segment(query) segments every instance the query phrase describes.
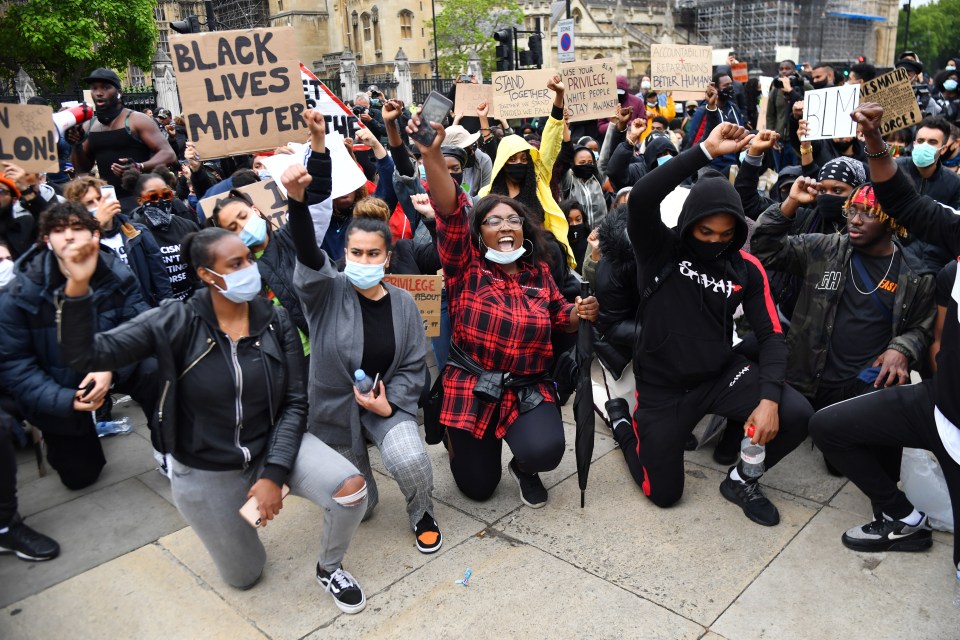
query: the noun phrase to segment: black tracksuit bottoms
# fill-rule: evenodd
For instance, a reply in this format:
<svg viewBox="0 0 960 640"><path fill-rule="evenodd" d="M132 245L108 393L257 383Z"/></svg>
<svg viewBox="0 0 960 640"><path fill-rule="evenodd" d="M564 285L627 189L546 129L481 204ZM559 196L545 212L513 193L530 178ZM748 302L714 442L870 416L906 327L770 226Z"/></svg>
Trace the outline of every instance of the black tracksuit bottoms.
<svg viewBox="0 0 960 640"><path fill-rule="evenodd" d="M931 380L912 385L892 387L835 404L817 412L810 422L810 432L816 444L832 464L858 487L872 502L874 511L896 519L909 515L914 507L897 485L897 481L885 470L882 456L878 452L890 447L904 447L924 449L933 452L941 465L951 498L955 524L960 522L960 466L945 449L939 436L934 416L934 389ZM953 564L960 563L960 538L955 533Z"/></svg>
<svg viewBox="0 0 960 640"><path fill-rule="evenodd" d="M657 506L668 507L677 502L683 494L684 478L683 460L685 440L704 416L713 413L743 424L761 401L758 365L736 354L725 370L714 379L687 390L651 385L638 380L638 403L634 413L633 429L622 427L614 432L632 476L645 493ZM784 383L779 408L779 431L776 437L766 445L766 467L771 468L806 439L808 422L813 413L810 403L796 390Z"/></svg>

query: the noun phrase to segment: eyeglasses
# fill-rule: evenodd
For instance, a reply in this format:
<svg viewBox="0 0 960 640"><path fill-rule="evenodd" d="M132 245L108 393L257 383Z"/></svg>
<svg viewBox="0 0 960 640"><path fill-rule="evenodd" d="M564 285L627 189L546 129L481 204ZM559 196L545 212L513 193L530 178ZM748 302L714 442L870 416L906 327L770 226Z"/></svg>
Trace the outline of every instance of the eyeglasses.
<svg viewBox="0 0 960 640"><path fill-rule="evenodd" d="M140 202L151 202L155 203L161 200L168 201L173 200L175 193L170 189L165 189L158 191L149 191L142 194L139 198Z"/></svg>
<svg viewBox="0 0 960 640"><path fill-rule="evenodd" d="M851 206L849 207L844 207L842 210L843 218L852 219L858 216L865 222L871 222L877 220L880 214L867 211L856 207Z"/></svg>
<svg viewBox="0 0 960 640"><path fill-rule="evenodd" d="M507 228L518 229L522 229L523 218L518 215L514 215L507 218L503 218L498 216L491 216L481 223L493 229L497 229L506 224Z"/></svg>

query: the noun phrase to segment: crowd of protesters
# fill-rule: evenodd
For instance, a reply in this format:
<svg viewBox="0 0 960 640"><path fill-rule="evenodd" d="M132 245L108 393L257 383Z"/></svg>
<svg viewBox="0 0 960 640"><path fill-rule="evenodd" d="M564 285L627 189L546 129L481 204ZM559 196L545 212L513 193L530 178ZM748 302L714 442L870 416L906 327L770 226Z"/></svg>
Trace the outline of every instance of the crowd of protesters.
<svg viewBox="0 0 960 640"><path fill-rule="evenodd" d="M862 63L843 76L828 65L781 61L763 111L756 77L742 86L722 64L701 99L681 101L652 89L648 79L617 78L618 108L601 120L570 123L559 75L545 86L555 96L550 114L511 123L494 118L488 105L422 123L417 110L371 87L351 100L362 127L345 145L367 178L361 187L337 196L323 113L306 111L310 147L304 161L272 176L263 158L290 150L203 160L168 110L147 114L124 107L118 75L100 68L87 77L96 117L64 134L73 179L32 174L7 161L0 177L0 549L34 562L58 556L58 543L26 525L17 513L15 450L27 424L42 431L49 463L65 486L76 491L95 483L106 463L96 425L111 418L111 394L129 394L146 416L157 466L170 480L175 505L207 548L225 582L242 590L256 585L266 563L264 546L238 509L252 498L260 527L278 516L286 487L324 510L316 579L344 613L358 613L367 603L360 583L341 563L351 541L379 501L367 448L374 445L403 495L414 544L421 553L435 553L444 541L434 507L434 473L426 443L445 446L455 487L472 501L491 499L502 477L502 445L512 452L506 468L527 507L542 508L550 499L539 474L557 468L567 448L559 408L574 390L561 362L573 352L580 323L590 323L607 397L594 398L624 457L625 471L656 506L669 508L684 494L683 452L699 445L693 429L708 414L718 417L714 459L728 468L718 491L758 525L776 526L780 515L738 453L742 439L765 446L767 470L812 436L830 473L846 476L872 500L874 518L842 534L843 544L858 551L919 551L932 546L931 524L898 487L902 446L927 449L938 459L960 518L960 412L952 380L960 366L957 258L960 253L960 96L955 62L932 74L911 51L895 63L907 71L925 117L917 126L880 137L881 107L867 103L853 113L858 136L808 142L803 93L845 82L867 82L883 71ZM385 280L385 274L438 275L444 276L439 337L427 340L414 297ZM285 223L278 225L240 188L268 179L281 183L287 194ZM436 133L430 145L413 140L424 126ZM440 369L435 381L427 370L428 349ZM369 392L358 385L361 370L375 381ZM580 295L582 281L590 283L596 295Z"/></svg>

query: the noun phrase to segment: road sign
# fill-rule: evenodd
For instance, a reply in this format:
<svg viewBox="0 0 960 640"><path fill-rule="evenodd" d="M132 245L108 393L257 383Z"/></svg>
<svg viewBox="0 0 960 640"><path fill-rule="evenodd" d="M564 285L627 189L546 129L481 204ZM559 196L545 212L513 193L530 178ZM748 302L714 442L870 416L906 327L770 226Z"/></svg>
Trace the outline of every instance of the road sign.
<svg viewBox="0 0 960 640"><path fill-rule="evenodd" d="M558 21L557 25L558 45L558 59L560 63L571 62L575 61L574 32L574 19L564 19Z"/></svg>

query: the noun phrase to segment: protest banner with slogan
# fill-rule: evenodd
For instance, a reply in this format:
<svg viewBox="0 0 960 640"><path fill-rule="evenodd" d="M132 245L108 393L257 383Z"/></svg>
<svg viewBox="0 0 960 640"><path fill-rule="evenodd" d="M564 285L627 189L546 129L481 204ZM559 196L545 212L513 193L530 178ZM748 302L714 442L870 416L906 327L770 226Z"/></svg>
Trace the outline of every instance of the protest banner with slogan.
<svg viewBox="0 0 960 640"><path fill-rule="evenodd" d="M555 96L553 91L547 90L547 84L557 73L552 69L535 69L519 71L495 72L492 78L492 86L495 115L500 118L508 119L546 116L550 114Z"/></svg>
<svg viewBox="0 0 960 640"><path fill-rule="evenodd" d="M702 94L712 79L712 49L708 46L673 44L653 44L651 48L651 84L653 90L681 92L685 95L690 94ZM681 96L674 94L675 99Z"/></svg>
<svg viewBox="0 0 960 640"><path fill-rule="evenodd" d="M485 102L490 106L492 102L492 98L493 94L492 85L485 84L460 82L456 86L455 103L454 112L456 115L467 116L475 116L478 105Z"/></svg>
<svg viewBox="0 0 960 640"><path fill-rule="evenodd" d="M807 123L807 136L802 140L807 141L836 138L856 137L856 124L849 115L859 106L860 88L859 84L849 84L843 86L807 91L804 97L804 118Z"/></svg>
<svg viewBox="0 0 960 640"><path fill-rule="evenodd" d="M332 197L336 198L357 190L366 183L366 178L360 168L349 154L343 142L344 138L339 132L334 131L327 134L325 140L325 146L331 156L332 170ZM261 161L277 182L277 187L285 199L287 191L279 181L280 177L289 166L297 163L305 165L310 152L308 144L288 144L295 152L291 154L277 154L265 158Z"/></svg>
<svg viewBox="0 0 960 640"><path fill-rule="evenodd" d="M315 109L323 113L327 124L327 133L337 131L344 137L353 138L358 129L366 128L349 107L345 104L321 81L301 63L300 70L306 104L308 109Z"/></svg>
<svg viewBox="0 0 960 640"><path fill-rule="evenodd" d="M212 158L271 149L289 142L302 140L308 133L302 115L305 109L294 30L290 27L273 28L212 32L171 37L178 89L183 104L188 138L204 158Z"/></svg>
<svg viewBox="0 0 960 640"><path fill-rule="evenodd" d="M389 283L408 292L413 296L421 315L427 337L435 337L440 335L440 314L441 292L443 284L443 277L436 275L388 275L383 279Z"/></svg>
<svg viewBox="0 0 960 640"><path fill-rule="evenodd" d="M21 166L26 172L35 173L54 172L59 170L57 146L58 135L56 131L50 107L43 105L0 104L0 162L11 162Z"/></svg>
<svg viewBox="0 0 960 640"><path fill-rule="evenodd" d="M611 58L560 64L560 74L566 88L565 95L565 106L571 113L570 122L575 122L609 117L619 105L617 93L615 64Z"/></svg>
<svg viewBox="0 0 960 640"><path fill-rule="evenodd" d="M883 120L881 124L881 134L885 136L895 131L918 124L923 117L910 83L907 70L903 68L897 68L892 71L860 85L860 102L876 102L883 106L884 110Z"/></svg>
<svg viewBox="0 0 960 640"><path fill-rule="evenodd" d="M274 228L280 228L286 221L288 212L285 193L280 192L282 188L278 181L268 180L253 183L235 190L249 196L252 200L254 205ZM211 216L219 201L230 197L229 193L225 192L201 200L200 205L206 216Z"/></svg>

